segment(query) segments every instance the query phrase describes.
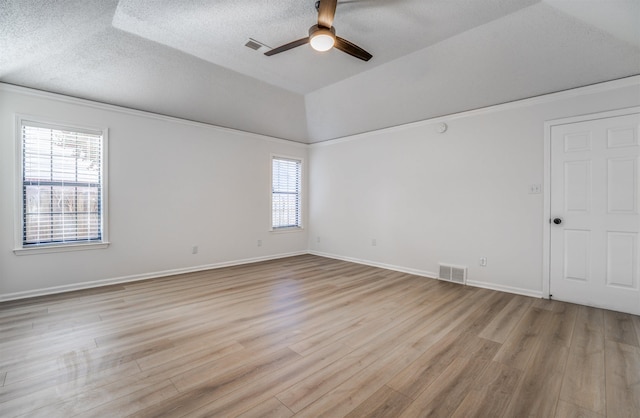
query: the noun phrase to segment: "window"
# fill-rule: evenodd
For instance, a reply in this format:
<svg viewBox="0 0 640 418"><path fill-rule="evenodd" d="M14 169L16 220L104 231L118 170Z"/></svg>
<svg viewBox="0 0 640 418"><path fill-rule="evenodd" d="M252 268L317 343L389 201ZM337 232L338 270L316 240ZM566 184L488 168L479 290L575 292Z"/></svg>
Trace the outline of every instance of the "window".
<svg viewBox="0 0 640 418"><path fill-rule="evenodd" d="M295 228L301 228L301 177L302 161L294 159L277 157L272 157L272 229Z"/></svg>
<svg viewBox="0 0 640 418"><path fill-rule="evenodd" d="M25 249L61 247L76 247L82 244L106 244L105 227L106 212L105 191L105 158L106 130L80 129L53 125L19 118L20 168L21 172L20 197L21 206L20 215L20 239L17 246L18 250Z"/></svg>

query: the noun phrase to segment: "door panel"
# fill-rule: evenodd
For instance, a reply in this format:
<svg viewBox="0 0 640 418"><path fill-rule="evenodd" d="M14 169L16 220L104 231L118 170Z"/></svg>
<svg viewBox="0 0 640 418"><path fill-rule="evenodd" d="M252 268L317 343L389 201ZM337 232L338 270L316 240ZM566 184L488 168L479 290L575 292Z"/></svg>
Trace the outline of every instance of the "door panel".
<svg viewBox="0 0 640 418"><path fill-rule="evenodd" d="M637 258L638 260L637 234L633 233L608 232L607 259L607 284L610 286L616 286L637 289Z"/></svg>
<svg viewBox="0 0 640 418"><path fill-rule="evenodd" d="M564 229L564 250L565 248L564 263L565 268L564 277L567 279L588 281L590 265L589 258L590 252L590 231L576 230L572 230Z"/></svg>
<svg viewBox="0 0 640 418"><path fill-rule="evenodd" d="M639 149L640 114L635 114L613 117L555 126L551 127L551 218L560 220L559 224L551 223L550 242L550 293L554 299L601 307L640 315L639 254L638 235L640 231L640 216L638 212L640 189L638 165Z"/></svg>
<svg viewBox="0 0 640 418"><path fill-rule="evenodd" d="M617 158L608 160L608 182L607 186L608 194L608 213L622 213L637 214L637 200L636 191L638 190L637 179L637 158Z"/></svg>
<svg viewBox="0 0 640 418"><path fill-rule="evenodd" d="M589 212L591 201L590 190L591 192L591 166L590 161L571 161L565 163L565 212Z"/></svg>

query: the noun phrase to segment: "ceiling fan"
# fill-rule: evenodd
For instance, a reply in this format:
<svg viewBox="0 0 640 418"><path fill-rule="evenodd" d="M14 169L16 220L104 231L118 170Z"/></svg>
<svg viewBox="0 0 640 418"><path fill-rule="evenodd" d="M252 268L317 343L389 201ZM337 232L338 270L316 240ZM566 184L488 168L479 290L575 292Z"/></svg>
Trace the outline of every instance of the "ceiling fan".
<svg viewBox="0 0 640 418"><path fill-rule="evenodd" d="M367 61L371 59L372 55L363 49L352 43L340 37L335 35L335 28L332 26L337 5L337 0L321 0L315 3L318 11L318 23L309 29L309 36L286 44L266 52L265 55L269 56L277 54L308 43L317 51L327 51L334 47L337 49L362 60Z"/></svg>

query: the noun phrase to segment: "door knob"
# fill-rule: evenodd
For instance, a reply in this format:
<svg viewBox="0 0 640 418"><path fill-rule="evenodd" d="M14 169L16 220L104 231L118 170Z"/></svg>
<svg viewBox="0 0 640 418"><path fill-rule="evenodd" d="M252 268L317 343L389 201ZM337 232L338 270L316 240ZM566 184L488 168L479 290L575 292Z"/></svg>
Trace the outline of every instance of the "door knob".
<svg viewBox="0 0 640 418"><path fill-rule="evenodd" d="M554 218L553 221L554 224L558 225L562 223L562 219L560 218Z"/></svg>

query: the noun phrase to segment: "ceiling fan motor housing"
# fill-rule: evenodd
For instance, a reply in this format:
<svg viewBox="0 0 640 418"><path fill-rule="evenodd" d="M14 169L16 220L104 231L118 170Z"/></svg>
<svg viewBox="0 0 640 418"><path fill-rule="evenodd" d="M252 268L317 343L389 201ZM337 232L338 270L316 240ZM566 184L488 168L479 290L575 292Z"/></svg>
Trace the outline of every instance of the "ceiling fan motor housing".
<svg viewBox="0 0 640 418"><path fill-rule="evenodd" d="M321 31L331 32L332 35L335 36L335 29L334 27L328 28L315 24L309 28L309 37L313 36L316 32Z"/></svg>

